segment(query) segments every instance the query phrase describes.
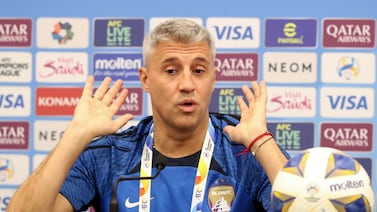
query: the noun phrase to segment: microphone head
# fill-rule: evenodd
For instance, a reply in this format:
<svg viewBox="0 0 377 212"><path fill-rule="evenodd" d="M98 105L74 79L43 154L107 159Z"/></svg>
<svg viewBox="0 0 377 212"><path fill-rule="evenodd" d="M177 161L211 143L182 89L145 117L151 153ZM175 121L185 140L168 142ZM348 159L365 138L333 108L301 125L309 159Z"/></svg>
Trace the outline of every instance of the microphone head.
<svg viewBox="0 0 377 212"><path fill-rule="evenodd" d="M155 158L154 163L156 166L156 168L161 170L164 169L168 161L168 159L164 156L160 154L158 154Z"/></svg>

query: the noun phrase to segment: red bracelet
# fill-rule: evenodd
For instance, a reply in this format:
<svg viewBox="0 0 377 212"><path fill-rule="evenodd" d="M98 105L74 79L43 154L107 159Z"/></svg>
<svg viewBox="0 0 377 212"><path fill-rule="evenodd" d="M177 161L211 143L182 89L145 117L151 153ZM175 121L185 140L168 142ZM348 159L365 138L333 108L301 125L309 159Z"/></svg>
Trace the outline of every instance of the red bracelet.
<svg viewBox="0 0 377 212"><path fill-rule="evenodd" d="M241 155L251 152L251 149L252 147L255 143L256 142L261 138L265 136L273 136L273 134L267 130L266 131L255 138L249 143L248 147L244 149L238 154L236 155Z"/></svg>

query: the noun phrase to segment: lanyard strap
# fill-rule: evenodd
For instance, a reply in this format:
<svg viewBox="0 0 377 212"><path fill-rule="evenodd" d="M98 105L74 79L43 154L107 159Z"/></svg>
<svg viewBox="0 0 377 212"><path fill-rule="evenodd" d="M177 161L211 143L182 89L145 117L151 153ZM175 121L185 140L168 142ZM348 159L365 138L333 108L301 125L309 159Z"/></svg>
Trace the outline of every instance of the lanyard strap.
<svg viewBox="0 0 377 212"><path fill-rule="evenodd" d="M206 188L206 183L212 157L214 149L214 129L210 119L209 121L209 125L202 147L196 174L195 182L192 195L191 206L190 211L201 211ZM154 126L152 125L148 136L144 145L141 159L140 176L141 177L151 176L152 171L153 149L153 140ZM140 180L139 193L139 212L150 212L150 202L151 198L150 194L151 188L151 179L145 180Z"/></svg>

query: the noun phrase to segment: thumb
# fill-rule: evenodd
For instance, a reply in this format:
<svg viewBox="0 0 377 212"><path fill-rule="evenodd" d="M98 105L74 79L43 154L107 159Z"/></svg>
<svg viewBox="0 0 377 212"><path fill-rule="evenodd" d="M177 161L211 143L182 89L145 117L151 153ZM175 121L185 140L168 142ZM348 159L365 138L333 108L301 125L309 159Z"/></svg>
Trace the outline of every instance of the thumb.
<svg viewBox="0 0 377 212"><path fill-rule="evenodd" d="M226 126L223 128L223 130L224 132L230 136L231 136L232 132L233 131L235 127L230 125Z"/></svg>
<svg viewBox="0 0 377 212"><path fill-rule="evenodd" d="M129 121L133 119L133 115L131 114L125 114L121 116L114 120L115 125L114 126L116 130L120 129L123 126Z"/></svg>

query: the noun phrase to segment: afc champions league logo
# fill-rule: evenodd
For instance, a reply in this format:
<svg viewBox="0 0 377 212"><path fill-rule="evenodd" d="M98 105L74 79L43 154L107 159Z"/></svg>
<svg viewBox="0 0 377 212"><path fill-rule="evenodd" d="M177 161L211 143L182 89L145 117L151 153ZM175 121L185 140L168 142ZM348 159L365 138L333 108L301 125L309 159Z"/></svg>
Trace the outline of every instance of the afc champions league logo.
<svg viewBox="0 0 377 212"><path fill-rule="evenodd" d="M9 179L12 178L13 174L14 174L14 170L13 165L11 160L7 158L0 158L0 182L4 182Z"/></svg>
<svg viewBox="0 0 377 212"><path fill-rule="evenodd" d="M349 56L344 56L339 59L337 69L338 76L347 80L350 80L356 78L359 74L359 68L358 63L355 57Z"/></svg>

